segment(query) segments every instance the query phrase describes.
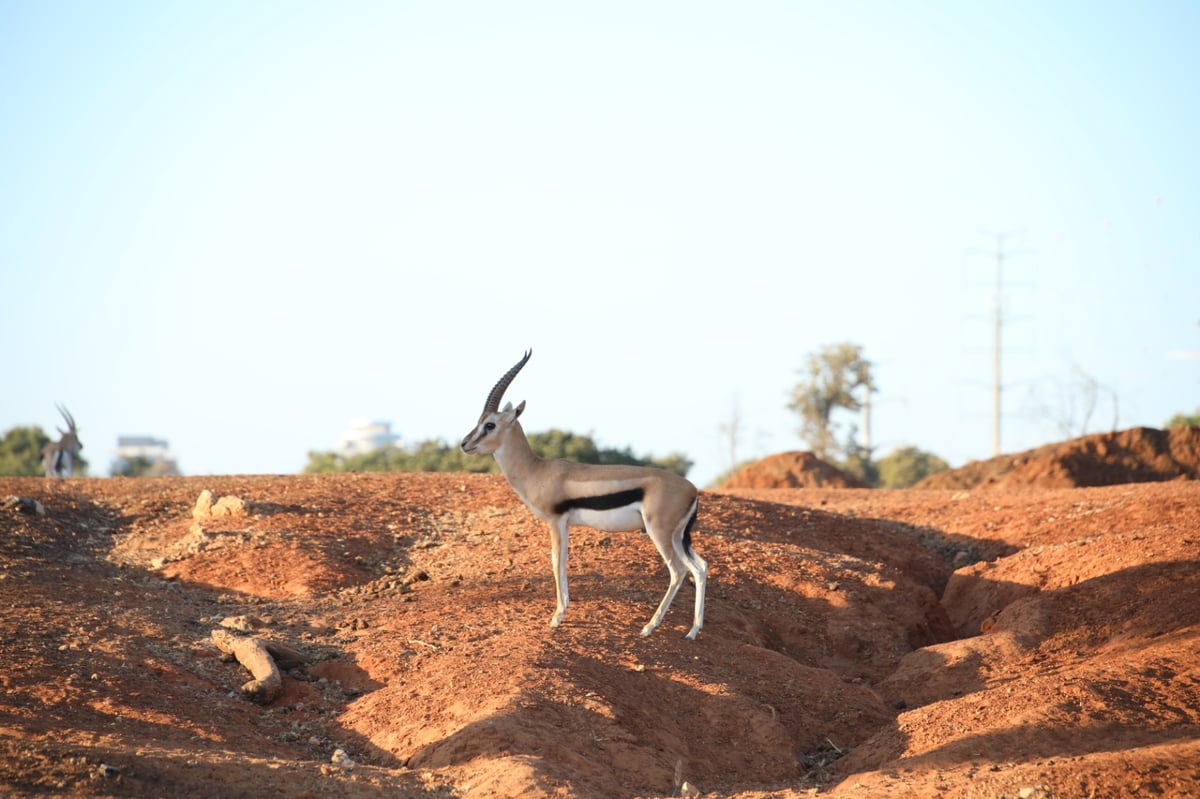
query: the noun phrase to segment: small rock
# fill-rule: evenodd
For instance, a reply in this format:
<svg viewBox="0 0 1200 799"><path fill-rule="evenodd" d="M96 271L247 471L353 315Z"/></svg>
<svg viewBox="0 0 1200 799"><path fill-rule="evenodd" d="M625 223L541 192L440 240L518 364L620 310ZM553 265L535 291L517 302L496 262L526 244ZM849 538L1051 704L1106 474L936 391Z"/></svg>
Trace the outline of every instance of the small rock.
<svg viewBox="0 0 1200 799"><path fill-rule="evenodd" d="M199 496L192 512L193 518L200 519L212 517L243 516L247 514L248 510L247 503L239 497L233 496L225 496L215 500L211 491L206 488Z"/></svg>
<svg viewBox="0 0 1200 799"><path fill-rule="evenodd" d="M350 769L354 768L356 764L343 749L339 748L333 752L331 759L331 763L339 768Z"/></svg>
<svg viewBox="0 0 1200 799"><path fill-rule="evenodd" d="M220 621L220 626L240 632L251 632L257 627L262 626L261 620L243 615L238 616L226 617Z"/></svg>
<svg viewBox="0 0 1200 799"><path fill-rule="evenodd" d="M427 572L422 569L417 568L413 568L403 577L403 583L410 586L413 582L428 581L430 578Z"/></svg>
<svg viewBox="0 0 1200 799"><path fill-rule="evenodd" d="M204 551L211 537L204 531L200 523L196 521L191 526L189 530L189 540L186 541L186 548L188 553L193 554Z"/></svg>
<svg viewBox="0 0 1200 799"><path fill-rule="evenodd" d="M31 515L45 516L45 507L39 502L31 498L13 495L9 495L0 500L0 508Z"/></svg>
<svg viewBox="0 0 1200 799"><path fill-rule="evenodd" d="M213 496L210 490L206 489L201 492L193 509L192 513L193 517L198 519L212 516Z"/></svg>
<svg viewBox="0 0 1200 799"><path fill-rule="evenodd" d="M215 517L232 516L245 516L247 511L246 504L240 497L232 496L223 496L212 506L211 515Z"/></svg>

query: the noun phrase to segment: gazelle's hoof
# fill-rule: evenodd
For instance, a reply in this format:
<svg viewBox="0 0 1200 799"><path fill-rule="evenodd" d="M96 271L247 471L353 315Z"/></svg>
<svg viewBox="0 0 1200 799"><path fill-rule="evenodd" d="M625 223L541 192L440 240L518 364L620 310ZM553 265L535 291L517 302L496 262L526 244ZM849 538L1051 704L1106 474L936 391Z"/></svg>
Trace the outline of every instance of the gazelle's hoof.
<svg viewBox="0 0 1200 799"><path fill-rule="evenodd" d="M653 625L646 625L640 632L641 637L648 637L652 633L655 628Z"/></svg>

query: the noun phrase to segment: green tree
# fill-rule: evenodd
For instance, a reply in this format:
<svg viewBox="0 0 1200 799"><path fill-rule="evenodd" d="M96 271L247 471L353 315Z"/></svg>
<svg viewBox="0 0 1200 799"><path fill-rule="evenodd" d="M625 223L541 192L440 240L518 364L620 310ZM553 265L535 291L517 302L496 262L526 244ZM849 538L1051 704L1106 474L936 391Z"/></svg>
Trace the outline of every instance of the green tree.
<svg viewBox="0 0 1200 799"><path fill-rule="evenodd" d="M0 476L39 476L45 473L42 461L42 449L51 442L49 438L39 426L15 427L8 430L0 441Z"/></svg>
<svg viewBox="0 0 1200 799"><path fill-rule="evenodd" d="M844 473L860 480L867 485L873 487L878 487L880 483L879 463L871 459L871 452L859 445L855 440L854 435L856 429L852 424L845 446L846 456L834 464Z"/></svg>
<svg viewBox="0 0 1200 799"><path fill-rule="evenodd" d="M389 447L358 455L342 456L332 452L309 452L305 473L406 471L497 473L499 469L494 458L463 453L458 445L439 440L427 440L408 448ZM633 455L631 450L600 449L590 437L553 429L547 432L529 435L531 447L540 458L563 458L584 463L617 463L653 466L666 469L684 476L693 463L681 454L673 453L662 459L642 458Z"/></svg>
<svg viewBox="0 0 1200 799"><path fill-rule="evenodd" d="M838 408L853 412L862 410L862 402L854 393L860 386L868 393L876 390L871 377L871 363L863 357L860 345L845 342L826 346L818 353L809 355L802 379L794 388L787 407L800 416L799 436L819 458L828 460L849 454L850 445L839 445L837 438L837 425L832 416Z"/></svg>
<svg viewBox="0 0 1200 799"><path fill-rule="evenodd" d="M304 473L328 473L344 471L341 467L344 461L335 453L331 451L320 452L311 450L308 454L308 462L304 468Z"/></svg>
<svg viewBox="0 0 1200 799"><path fill-rule="evenodd" d="M1198 409L1190 415L1186 415L1182 413L1177 413L1168 420L1166 424L1167 429L1178 427L1190 427L1188 426L1200 427L1200 409Z"/></svg>
<svg viewBox="0 0 1200 799"><path fill-rule="evenodd" d="M388 447L350 456L342 456L332 452L308 452L309 461L304 470L308 473L409 471L438 471L491 472L498 471L493 459L465 455L458 447L442 441L430 440L421 443L410 449Z"/></svg>
<svg viewBox="0 0 1200 799"><path fill-rule="evenodd" d="M552 429L545 432L530 434L528 438L535 454L542 458L560 458L585 463L601 463L600 451L592 438L556 429Z"/></svg>
<svg viewBox="0 0 1200 799"><path fill-rule="evenodd" d="M944 460L935 455L911 446L907 446L895 450L878 462L879 485L886 488L903 488L911 486L926 476L946 470L949 466Z"/></svg>
<svg viewBox="0 0 1200 799"><path fill-rule="evenodd" d="M672 453L662 458L635 455L630 447L622 449L600 448L590 436L584 436L551 428L548 432L531 434L529 438L531 447L538 456L544 458L561 458L582 463L650 466L667 470L685 477L694 463L681 453Z"/></svg>
<svg viewBox="0 0 1200 799"><path fill-rule="evenodd" d="M422 441L411 451L395 450L406 455L397 459L397 463L402 464L401 471L444 471L482 473L492 473L500 471L493 458L467 454L463 452L457 443L452 444L439 440Z"/></svg>

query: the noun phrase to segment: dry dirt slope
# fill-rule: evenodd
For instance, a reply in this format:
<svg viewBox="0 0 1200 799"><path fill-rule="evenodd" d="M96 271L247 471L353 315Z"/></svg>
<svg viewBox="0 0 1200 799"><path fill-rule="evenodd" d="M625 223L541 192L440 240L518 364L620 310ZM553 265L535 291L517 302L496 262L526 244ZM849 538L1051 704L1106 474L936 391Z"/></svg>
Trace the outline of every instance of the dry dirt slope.
<svg viewBox="0 0 1200 799"><path fill-rule="evenodd" d="M1195 796L1200 780L1200 578L1194 565L1200 526L1200 483L1188 482L1020 493L844 490L705 493L696 547L712 563L708 620L698 642L681 641L690 617L690 588L650 640L636 635L665 587L665 572L644 537L579 530L572 536L572 605L562 629L545 627L553 604L545 533L498 477L457 475L342 475L83 480L0 479L0 494L37 498L46 516L4 511L0 521L0 785L12 796L671 796L683 780L712 796L790 796L821 790L833 796ZM283 696L266 708L235 693L248 676L236 663L222 662L208 635L224 618L246 616L257 634L306 649L312 663L286 677ZM202 488L250 502L248 515L193 521L191 507ZM338 748L356 763L352 769L329 762Z"/></svg>

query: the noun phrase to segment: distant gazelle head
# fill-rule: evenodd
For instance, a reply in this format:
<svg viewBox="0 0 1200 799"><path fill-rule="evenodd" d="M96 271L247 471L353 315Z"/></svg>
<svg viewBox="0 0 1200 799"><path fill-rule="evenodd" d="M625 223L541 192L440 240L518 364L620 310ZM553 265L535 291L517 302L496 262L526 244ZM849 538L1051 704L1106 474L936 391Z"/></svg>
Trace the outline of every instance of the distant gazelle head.
<svg viewBox="0 0 1200 799"><path fill-rule="evenodd" d="M58 430L61 436L60 440L66 444L75 452L80 451L83 447L78 437L76 424L74 418L65 407L59 404L57 407L69 427L65 431L60 427Z"/></svg>
<svg viewBox="0 0 1200 799"><path fill-rule="evenodd" d="M512 426L525 408L524 400L514 408L510 402L502 409L498 406L508 386L531 357L532 350L528 350L522 359L506 372L494 386L488 396L482 412L476 425L461 442L462 451L469 454L492 454L501 444L503 432Z"/></svg>
<svg viewBox="0 0 1200 799"><path fill-rule="evenodd" d="M68 430L58 429L60 436L58 441L47 444L43 451L43 459L46 475L50 477L68 477L72 475L74 460L83 447L78 436L76 424L72 416L66 408L61 405L56 405L68 426Z"/></svg>

